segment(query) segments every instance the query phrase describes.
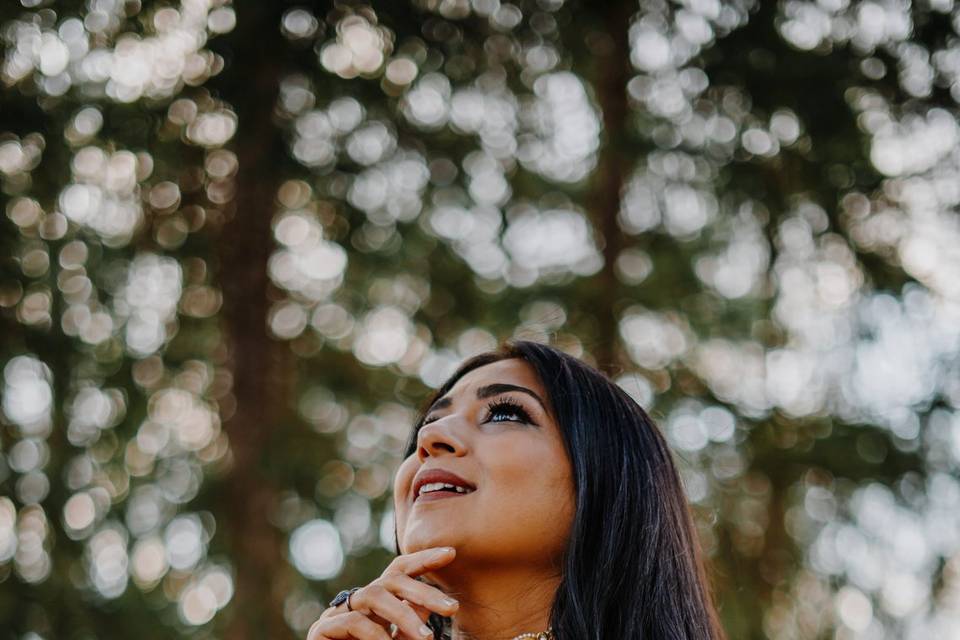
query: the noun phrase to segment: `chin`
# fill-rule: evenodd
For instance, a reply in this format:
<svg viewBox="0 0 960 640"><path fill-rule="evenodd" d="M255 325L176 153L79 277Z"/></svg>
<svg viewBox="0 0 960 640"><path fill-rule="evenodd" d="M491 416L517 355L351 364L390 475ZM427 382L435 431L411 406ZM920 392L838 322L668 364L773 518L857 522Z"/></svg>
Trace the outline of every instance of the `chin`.
<svg viewBox="0 0 960 640"><path fill-rule="evenodd" d="M445 546L459 547L460 540L449 532L427 527L424 523L407 531L402 538L402 545L403 553L411 553L430 548Z"/></svg>

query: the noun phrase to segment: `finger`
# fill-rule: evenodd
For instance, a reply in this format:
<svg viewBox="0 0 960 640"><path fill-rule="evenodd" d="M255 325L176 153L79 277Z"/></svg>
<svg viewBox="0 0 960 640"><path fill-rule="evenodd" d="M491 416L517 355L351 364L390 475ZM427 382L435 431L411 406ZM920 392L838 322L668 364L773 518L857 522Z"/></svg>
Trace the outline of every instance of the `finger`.
<svg viewBox="0 0 960 640"><path fill-rule="evenodd" d="M433 638L433 632L425 626L419 616L410 605L404 603L380 583L374 583L354 593L352 600L352 606L355 612L370 613L382 620L385 627L389 623L395 624L401 632L412 638Z"/></svg>
<svg viewBox="0 0 960 640"><path fill-rule="evenodd" d="M335 606L330 606L321 613L320 618L324 618L344 614L352 611L353 593L345 601Z"/></svg>
<svg viewBox="0 0 960 640"><path fill-rule="evenodd" d="M411 608L415 611L422 621L426 623L429 619L431 614L434 613L430 610L415 603L404 600L404 602L408 603Z"/></svg>
<svg viewBox="0 0 960 640"><path fill-rule="evenodd" d="M432 585L416 580L404 574L391 574L381 577L378 581L399 598L409 601L446 617L453 615L460 608L457 600Z"/></svg>
<svg viewBox="0 0 960 640"><path fill-rule="evenodd" d="M431 613L431 611L414 603L410 603L405 600L403 602L411 607L425 624L428 623ZM411 638L405 634L401 633L395 624L391 624L390 627L391 637L397 640L422 640L419 638Z"/></svg>
<svg viewBox="0 0 960 640"><path fill-rule="evenodd" d="M422 607L420 607L411 603L411 606L426 626L429 626L429 620L431 615L430 611ZM397 629L393 637L399 640L423 640L420 638L412 638Z"/></svg>
<svg viewBox="0 0 960 640"><path fill-rule="evenodd" d="M396 640L425 640L420 637L411 637L398 629L394 627L395 631L393 633L392 637ZM427 640L433 640L434 636L432 635L427 637Z"/></svg>
<svg viewBox="0 0 960 640"><path fill-rule="evenodd" d="M384 573L402 573L412 577L416 577L431 570L442 567L450 563L457 556L454 547L437 547L399 556L392 561Z"/></svg>
<svg viewBox="0 0 960 640"><path fill-rule="evenodd" d="M307 640L392 640L391 637L383 627L375 623L364 615L358 612L348 612L343 614L321 619L313 624L307 634Z"/></svg>

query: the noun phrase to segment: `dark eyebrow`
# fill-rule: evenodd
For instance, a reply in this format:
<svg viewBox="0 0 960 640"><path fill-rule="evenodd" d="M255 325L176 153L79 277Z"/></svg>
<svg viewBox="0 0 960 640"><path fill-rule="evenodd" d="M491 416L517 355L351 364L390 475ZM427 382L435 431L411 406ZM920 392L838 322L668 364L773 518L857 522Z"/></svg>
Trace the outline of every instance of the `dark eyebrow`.
<svg viewBox="0 0 960 640"><path fill-rule="evenodd" d="M549 413L544 402L538 394L528 388L516 385L504 383L495 383L478 388L476 395L477 399L487 399L503 393L512 392L518 392L527 394L536 400L543 409L545 413ZM435 401L425 413L425 416L436 410L447 408L452 405L452 399L446 396Z"/></svg>
<svg viewBox="0 0 960 640"><path fill-rule="evenodd" d="M509 392L517 392L524 393L534 398L540 405L545 413L549 413L543 400L533 391L525 387L503 383L497 383L481 387L477 391L477 399L484 399Z"/></svg>

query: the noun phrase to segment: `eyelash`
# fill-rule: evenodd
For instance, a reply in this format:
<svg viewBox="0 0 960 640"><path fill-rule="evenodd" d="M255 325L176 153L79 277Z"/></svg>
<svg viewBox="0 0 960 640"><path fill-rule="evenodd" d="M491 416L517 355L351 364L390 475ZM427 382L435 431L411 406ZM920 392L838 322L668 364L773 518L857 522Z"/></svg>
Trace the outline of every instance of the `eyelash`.
<svg viewBox="0 0 960 640"><path fill-rule="evenodd" d="M531 424L532 421L528 413L519 402L508 399L493 400L488 405L488 421L499 422L493 420L494 415L502 415L506 414L515 416L521 422Z"/></svg>
<svg viewBox="0 0 960 640"><path fill-rule="evenodd" d="M487 406L488 413L486 421L501 422L492 420L495 415L502 415L506 414L515 416L521 422L529 424L534 424L529 414L520 403L509 399L498 399L490 402ZM435 421L440 418L434 417L428 417L422 422L421 426L425 426L430 423Z"/></svg>

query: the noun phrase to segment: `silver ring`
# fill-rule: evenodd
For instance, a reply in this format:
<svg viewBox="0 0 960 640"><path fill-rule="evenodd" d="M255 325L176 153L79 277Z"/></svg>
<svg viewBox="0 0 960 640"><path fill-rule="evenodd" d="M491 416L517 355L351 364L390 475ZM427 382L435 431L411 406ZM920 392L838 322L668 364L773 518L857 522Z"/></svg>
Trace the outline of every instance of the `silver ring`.
<svg viewBox="0 0 960 640"><path fill-rule="evenodd" d="M346 601L348 611L353 611L350 599L353 594L354 593L359 590L360 587L355 587L351 589L350 590L347 596Z"/></svg>
<svg viewBox="0 0 960 640"><path fill-rule="evenodd" d="M335 607L345 602L347 602L348 610L352 611L349 599L352 594L362 587L355 587L348 590L340 591L329 603L330 606Z"/></svg>

